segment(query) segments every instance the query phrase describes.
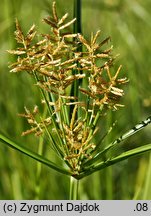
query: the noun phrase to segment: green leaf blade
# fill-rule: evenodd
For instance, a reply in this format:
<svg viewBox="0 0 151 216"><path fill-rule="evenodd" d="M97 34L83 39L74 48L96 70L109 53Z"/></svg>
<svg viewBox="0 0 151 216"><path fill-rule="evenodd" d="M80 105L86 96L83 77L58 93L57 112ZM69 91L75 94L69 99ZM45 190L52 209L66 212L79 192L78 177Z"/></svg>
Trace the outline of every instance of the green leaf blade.
<svg viewBox="0 0 151 216"><path fill-rule="evenodd" d="M146 144L148 145L144 145L131 150L126 151L115 157L114 157L102 162L101 160L101 162L97 164L92 166L88 166L79 176L76 177L79 179L80 179L93 173L100 170L105 168L122 161L134 156L142 154L146 152L147 152L151 151L151 144Z"/></svg>
<svg viewBox="0 0 151 216"><path fill-rule="evenodd" d="M93 164L94 163L98 161L102 156L102 155L108 151L113 148L117 145L118 145L126 139L137 133L141 130L145 128L145 127L151 123L151 117L150 115L147 119L134 126L133 128L126 132L118 138L108 145L101 151L97 154L90 160L85 163L84 166Z"/></svg>
<svg viewBox="0 0 151 216"><path fill-rule="evenodd" d="M49 160L34 152L16 143L10 139L5 136L1 134L0 135L0 142L1 142L14 149L17 150L25 155L26 155L43 164L44 164L49 167L56 171L61 173L63 174L70 175L71 177L72 173L71 172L63 168L56 165L56 164Z"/></svg>

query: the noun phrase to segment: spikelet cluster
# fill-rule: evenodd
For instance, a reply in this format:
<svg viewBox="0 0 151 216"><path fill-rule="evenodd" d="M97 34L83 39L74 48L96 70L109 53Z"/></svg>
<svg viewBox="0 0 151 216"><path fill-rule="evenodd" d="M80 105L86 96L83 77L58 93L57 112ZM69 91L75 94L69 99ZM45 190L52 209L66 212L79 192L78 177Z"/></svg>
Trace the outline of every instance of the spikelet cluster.
<svg viewBox="0 0 151 216"><path fill-rule="evenodd" d="M91 152L94 152L96 146L93 139L98 130L97 125L102 113L106 113L108 109L116 110L121 106L120 101L125 92L120 87L128 81L126 78L120 78L121 65L116 72L113 69L114 58L112 55L112 46L106 47L111 38L109 37L99 42L100 31L97 31L96 34L92 34L89 41L81 34L75 34L71 33L71 28L76 19L67 22L68 14L65 14L62 18L58 18L55 1L52 7L52 16L43 19L43 22L50 27L50 33L46 34L38 34L33 24L25 36L17 19L15 35L16 40L19 45L16 50L9 50L8 52L17 56L17 61L10 65L10 72L15 73L20 73L24 71L31 75L35 78L36 84L41 90L43 97L41 101L47 108L48 111L45 119L41 118L37 120L38 110L37 105L32 112L25 108L25 113L19 115L26 118L32 129L25 131L22 135L33 133L39 136L46 133L49 135L52 146L72 170L75 174L79 172L84 161L92 159ZM79 94L72 92L74 84L78 84L76 88ZM78 52L79 45L83 50Z"/></svg>

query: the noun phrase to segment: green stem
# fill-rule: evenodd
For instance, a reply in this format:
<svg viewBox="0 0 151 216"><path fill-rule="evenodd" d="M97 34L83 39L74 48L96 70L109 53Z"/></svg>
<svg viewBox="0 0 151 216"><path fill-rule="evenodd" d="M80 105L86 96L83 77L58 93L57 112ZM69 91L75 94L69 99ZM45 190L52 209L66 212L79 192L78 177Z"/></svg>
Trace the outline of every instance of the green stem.
<svg viewBox="0 0 151 216"><path fill-rule="evenodd" d="M74 18L76 18L76 22L74 24L73 29L73 33L80 33L82 32L81 27L81 0L74 0ZM78 188L79 180L78 180L71 176L70 179L70 195L69 199L72 200L77 200L78 198ZM71 96L74 95L76 97L78 97L78 93L80 82L79 84L79 80L76 80L72 86L71 91ZM77 45L77 51L82 51L82 47L79 43L79 45ZM75 106L71 106L70 111L70 117L72 116L73 108ZM77 70L73 69L72 73L73 73L74 76L77 72ZM76 118L78 117L77 115Z"/></svg>
<svg viewBox="0 0 151 216"><path fill-rule="evenodd" d="M76 18L76 22L74 24L74 33L81 33L82 32L81 23L81 0L74 0L74 18Z"/></svg>
<svg viewBox="0 0 151 216"><path fill-rule="evenodd" d="M74 22L73 28L73 32L74 34L79 33L81 34L82 30L81 25L81 0L74 0L74 10L73 8L74 13L73 15L75 19L76 17L76 22ZM81 83L80 82L82 81L78 80L75 80L75 81L72 86L71 91L71 96L73 96L78 97L79 95L79 87ZM82 46L79 42L76 47L76 51L78 52L82 52ZM76 74L79 73L78 70L74 69L73 68L72 73L74 75ZM71 118L72 114L74 106L71 106L70 111L70 116Z"/></svg>
<svg viewBox="0 0 151 216"><path fill-rule="evenodd" d="M69 199L72 200L77 200L78 198L78 194L79 180L78 180L71 176L70 179L70 195Z"/></svg>

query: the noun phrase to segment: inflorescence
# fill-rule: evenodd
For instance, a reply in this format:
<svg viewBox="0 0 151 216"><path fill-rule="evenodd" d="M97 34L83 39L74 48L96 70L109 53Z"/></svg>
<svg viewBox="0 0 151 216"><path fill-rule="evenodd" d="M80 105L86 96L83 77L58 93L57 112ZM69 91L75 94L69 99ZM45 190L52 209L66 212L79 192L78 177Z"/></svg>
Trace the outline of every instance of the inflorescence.
<svg viewBox="0 0 151 216"><path fill-rule="evenodd" d="M17 61L10 65L10 72L17 73L25 71L34 77L36 81L35 85L39 87L42 94L41 103L47 107L47 115L44 119L40 116L39 111L36 105L33 111L29 111L25 106L25 113L19 115L26 118L31 128L21 134L24 135L33 133L38 136L45 134L49 136L50 143L58 154L66 163L74 173L79 173L82 165L85 161L93 159L91 153L95 151L96 145L93 139L98 130L97 124L101 116L109 110L115 110L123 106L120 102L121 97L125 94L121 86L128 82L127 78L120 78L119 76L121 69L121 65L115 73L113 66L114 58L111 54L113 47L105 48L110 40L110 37L98 43L98 39L101 33L99 30L93 36L93 33L88 41L83 35L78 33L74 34L68 31L76 20L66 21L69 14L65 14L60 20L58 17L55 3L53 3L52 10L52 17L43 18L43 21L50 27L49 34L38 34L35 29L35 24L31 27L25 36L17 19L15 35L16 40L19 45L16 50L9 50L8 52L17 56ZM76 48L82 47L81 52ZM40 37L41 39L37 41Z"/></svg>

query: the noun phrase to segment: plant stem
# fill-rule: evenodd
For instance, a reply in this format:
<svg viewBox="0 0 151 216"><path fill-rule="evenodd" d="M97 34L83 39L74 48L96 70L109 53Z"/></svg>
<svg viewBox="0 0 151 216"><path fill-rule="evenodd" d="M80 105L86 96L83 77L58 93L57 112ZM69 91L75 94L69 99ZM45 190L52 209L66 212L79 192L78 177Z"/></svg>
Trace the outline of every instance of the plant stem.
<svg viewBox="0 0 151 216"><path fill-rule="evenodd" d="M74 0L74 13L73 15L75 19L76 17L76 22L74 24L73 29L73 33L80 33L82 32L81 27L81 0ZM77 200L78 198L78 188L79 180L76 179L71 176L70 179L70 194L69 199L72 200ZM80 85L79 80L76 80L72 86L71 91L71 96L74 95L76 97L78 97L79 83ZM74 108L75 107L71 106L70 111L70 116L71 118L72 114ZM82 51L82 46L77 45L77 51ZM74 76L77 72L77 70L73 69L72 73L73 73ZM77 116L76 117L77 119Z"/></svg>
<svg viewBox="0 0 151 216"><path fill-rule="evenodd" d="M74 18L76 18L76 22L74 24L74 31L73 29L74 33L81 33L82 32L81 23L81 0L74 0Z"/></svg>
<svg viewBox="0 0 151 216"><path fill-rule="evenodd" d="M81 16L81 8L82 10L81 3L82 5L81 0L74 0L74 6L73 10L74 12L73 17L76 18L76 22L74 22L73 29L73 33L75 34L79 33L80 34L82 33ZM82 80L75 80L75 82L73 84L71 88L71 91L70 95L78 98L80 102L81 97L79 93L79 86L83 85L82 84ZM82 53L82 44L77 41L77 39L74 39L76 43L76 52L78 52ZM75 69L73 69L72 72L73 75L75 75L79 73L79 70ZM74 106L71 106L70 109L70 118L72 115L72 111L73 113ZM77 118L80 116L79 113L79 108L78 111L76 115L76 119ZM80 68L81 67L78 62L76 62L78 67ZM81 70L80 73L82 73Z"/></svg>
<svg viewBox="0 0 151 216"><path fill-rule="evenodd" d="M69 199L72 200L77 200L78 198L78 192L79 180L78 180L71 176L70 179L70 194Z"/></svg>
<svg viewBox="0 0 151 216"><path fill-rule="evenodd" d="M81 0L74 0L74 6L73 10L74 12L73 17L76 18L76 22L74 22L73 28L73 32L74 34L79 33L81 34L82 30L81 25ZM78 96L79 87L80 83L80 80L76 80L72 86L71 91L71 96L79 97ZM81 52L82 50L82 46L79 42L76 47L76 51L77 51ZM73 75L77 74L79 72L75 69L73 69L72 72ZM70 117L72 116L73 108L75 106L71 106L70 113Z"/></svg>

